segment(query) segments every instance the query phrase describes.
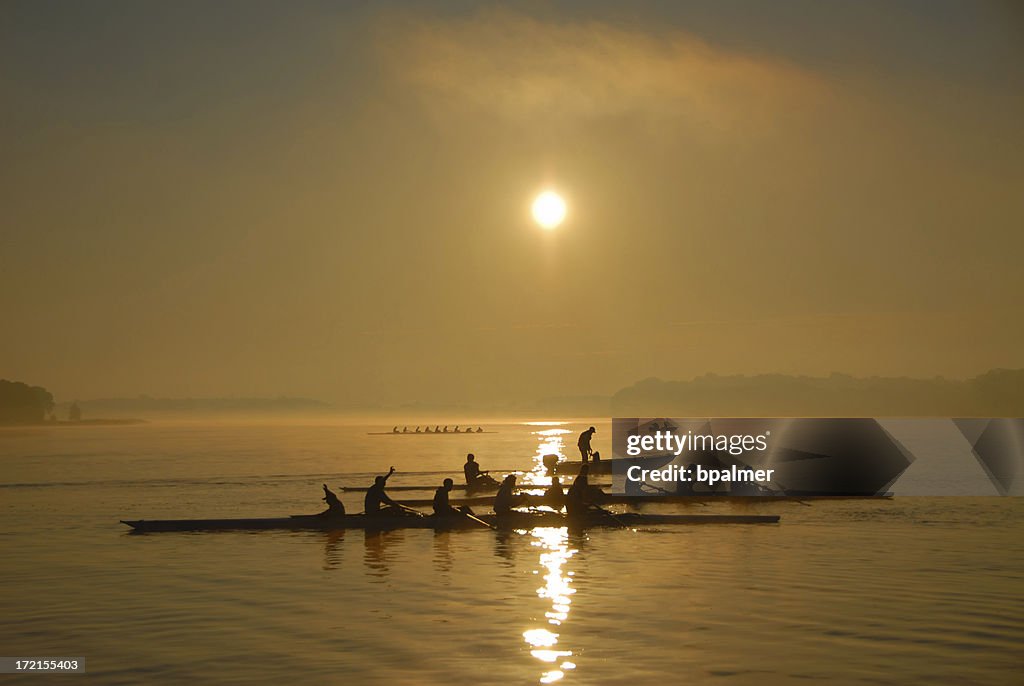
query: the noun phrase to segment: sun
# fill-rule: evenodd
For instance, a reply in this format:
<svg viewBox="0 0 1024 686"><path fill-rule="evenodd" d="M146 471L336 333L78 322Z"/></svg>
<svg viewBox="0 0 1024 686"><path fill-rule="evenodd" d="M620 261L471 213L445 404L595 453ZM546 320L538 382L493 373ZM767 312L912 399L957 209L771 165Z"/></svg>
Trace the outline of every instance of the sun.
<svg viewBox="0 0 1024 686"><path fill-rule="evenodd" d="M532 214L534 219L540 227L549 230L555 229L564 221L566 214L566 203L556 192L548 190L541 193L536 197L532 205Z"/></svg>

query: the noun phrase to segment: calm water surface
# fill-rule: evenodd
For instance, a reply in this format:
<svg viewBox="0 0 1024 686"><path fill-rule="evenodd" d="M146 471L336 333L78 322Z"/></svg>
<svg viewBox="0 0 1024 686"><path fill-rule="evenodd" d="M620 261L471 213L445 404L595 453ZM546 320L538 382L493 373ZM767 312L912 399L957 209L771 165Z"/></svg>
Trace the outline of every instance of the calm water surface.
<svg viewBox="0 0 1024 686"><path fill-rule="evenodd" d="M118 519L278 515L320 510L320 485L362 485L392 464L399 470L392 484L432 484L459 472L466 452L475 452L485 468L532 470L543 452L568 451L582 426L508 424L485 436L367 437L376 427L342 425L154 423L140 426L0 429L0 503L3 545L0 655L84 655L88 676L0 677L0 681L123 684L143 683L466 684L813 683L1017 683L1024 670L1024 511L1019 498L907 498L890 502L686 506L648 505L650 511L779 513L781 525L594 530L582 536L554 527L507 535L481 531L234 532L128 535ZM344 495L349 511L361 510L361 494ZM607 446L608 426L599 424L598 447Z"/></svg>

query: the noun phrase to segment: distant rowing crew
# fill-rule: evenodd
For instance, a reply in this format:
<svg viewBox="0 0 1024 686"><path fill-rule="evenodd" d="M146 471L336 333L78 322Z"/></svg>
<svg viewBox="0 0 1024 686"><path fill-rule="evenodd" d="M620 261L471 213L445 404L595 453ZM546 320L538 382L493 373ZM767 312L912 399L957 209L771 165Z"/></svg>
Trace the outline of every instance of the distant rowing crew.
<svg viewBox="0 0 1024 686"><path fill-rule="evenodd" d="M442 428L437 424L432 431L428 425L423 431L419 426L416 426L414 431L409 431L407 425L400 430L395 425L390 433L479 433L484 433L483 428L479 426L474 430L471 426L461 430L457 424L450 432L447 424Z"/></svg>

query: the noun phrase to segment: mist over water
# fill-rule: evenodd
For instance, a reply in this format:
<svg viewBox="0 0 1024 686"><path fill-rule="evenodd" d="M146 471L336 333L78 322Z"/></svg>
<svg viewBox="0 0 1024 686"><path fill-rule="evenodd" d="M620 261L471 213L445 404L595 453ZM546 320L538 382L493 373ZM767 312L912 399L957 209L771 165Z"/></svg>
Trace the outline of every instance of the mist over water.
<svg viewBox="0 0 1024 686"><path fill-rule="evenodd" d="M0 656L83 658L88 678L35 676L24 683L310 685L671 684L1000 684L1024 682L1024 506L1019 498L980 497L1022 487L1021 466L977 453L1006 448L1020 433L982 430L975 419L1024 417L1024 231L1024 47L1021 2L451 2L123 2L97 11L89 3L11 1L0 4L0 317ZM520 472L519 484L544 486L543 455L576 456L576 435L597 417L967 418L901 442L909 454L939 447L910 466L894 500L636 503L651 513L781 515L780 524L589 529L215 532L134 535L118 520L280 517L321 512L327 483L353 513L363 510L363 488L394 466L394 498L424 500L474 452L483 470ZM481 423L490 434L387 435L395 412L403 423ZM610 458L610 424L598 421L594 448ZM790 450L795 475L815 452Z"/></svg>
<svg viewBox="0 0 1024 686"><path fill-rule="evenodd" d="M322 510L320 486L362 486L394 464L393 485L422 485L432 489L395 495L426 498L446 475L458 477L467 452L475 452L484 469L530 471L546 451L573 455L575 435L586 423L484 425L495 435L367 436L392 426L295 423L154 423L136 426L0 429L0 509L4 516L0 643L8 655L83 655L92 683L367 683L372 684L529 683L630 684L664 679L686 683L889 682L1006 683L1024 667L1019 648L1024 637L1024 556L1019 498L913 498L879 501L644 506L647 511L776 513L784 518L779 526L697 526L632 530L599 529L582 535L551 527L507 534L482 531L223 532L129 535L118 519L277 516ZM349 512L361 510L361 493L341 493ZM597 448L611 440L607 424L598 424Z"/></svg>

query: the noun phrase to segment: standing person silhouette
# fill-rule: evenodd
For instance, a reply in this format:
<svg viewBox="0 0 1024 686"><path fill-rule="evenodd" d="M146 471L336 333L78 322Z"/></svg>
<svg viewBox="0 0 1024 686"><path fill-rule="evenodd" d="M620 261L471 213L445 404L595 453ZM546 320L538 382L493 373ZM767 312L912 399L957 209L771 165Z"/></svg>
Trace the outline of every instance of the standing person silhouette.
<svg viewBox="0 0 1024 686"><path fill-rule="evenodd" d="M582 463L587 463L589 458L593 453L591 445L591 440L596 429L593 425L579 435L578 444L577 444L581 454Z"/></svg>

